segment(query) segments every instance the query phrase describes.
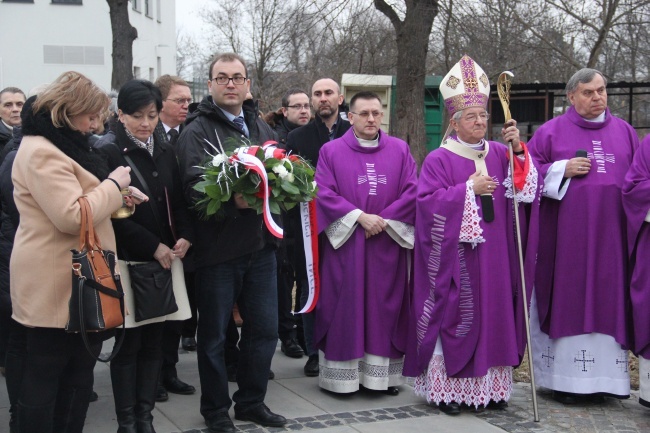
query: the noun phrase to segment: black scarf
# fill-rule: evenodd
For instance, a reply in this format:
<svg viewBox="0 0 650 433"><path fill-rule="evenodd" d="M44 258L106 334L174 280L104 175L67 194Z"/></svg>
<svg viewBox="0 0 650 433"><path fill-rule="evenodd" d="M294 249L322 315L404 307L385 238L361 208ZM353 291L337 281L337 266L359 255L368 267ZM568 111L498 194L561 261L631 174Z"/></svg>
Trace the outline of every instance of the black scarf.
<svg viewBox="0 0 650 433"><path fill-rule="evenodd" d="M100 180L105 180L110 173L108 163L105 157L99 153L95 152L90 145L87 135L81 132L73 130L67 127L58 128L53 125L50 112L48 111L33 112L31 104L26 104L23 108L22 115L23 113L22 131L24 136L42 136L51 142L67 156L94 175Z"/></svg>

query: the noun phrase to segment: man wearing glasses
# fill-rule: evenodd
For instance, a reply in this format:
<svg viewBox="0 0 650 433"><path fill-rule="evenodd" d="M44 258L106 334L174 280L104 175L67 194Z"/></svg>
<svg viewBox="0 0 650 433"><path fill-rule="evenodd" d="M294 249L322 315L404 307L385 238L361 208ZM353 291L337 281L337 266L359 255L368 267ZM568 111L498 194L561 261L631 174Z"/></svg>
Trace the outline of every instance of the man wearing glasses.
<svg viewBox="0 0 650 433"><path fill-rule="evenodd" d="M382 101L374 92L359 92L352 98L348 117L352 127L340 138L327 143L321 148L316 178L319 189L316 203L319 229L325 236L321 236L320 251L321 292L316 309L313 344L321 352L319 386L331 392L352 393L363 387L393 395L399 394L397 386L403 383L402 369L407 337L410 300L408 277L414 238L414 229L417 167L406 143L379 130L383 114Z"/></svg>
<svg viewBox="0 0 650 433"><path fill-rule="evenodd" d="M512 369L520 362L524 349L520 277L518 273L512 189L509 185L515 184L522 234L527 285L530 291L536 254L539 193L542 182L523 144L514 120L501 130L503 141L513 143L515 175L510 173L507 147L501 143L484 139L490 118L487 109L490 93L490 85L486 72L466 54L443 78L440 90L450 117L450 133L439 148L428 154L421 168L417 192L412 305L414 313L404 373L416 377L414 391L448 415L458 415L463 407L505 409L512 390Z"/></svg>
<svg viewBox="0 0 650 433"><path fill-rule="evenodd" d="M159 116L159 120L155 133L164 140L170 143L175 151L178 137L188 113L188 107L192 100L189 84L179 77L166 74L161 76L156 80L155 85L160 89L163 101L163 106ZM176 367L178 360L178 349L182 331L185 321L166 321L163 336L163 362L156 395L156 402L168 401L168 392L183 395L190 395L195 393L195 387L184 382L178 378ZM192 350L196 350L196 343L194 337L196 329L196 310L194 290L193 254L189 253L183 260L185 275L186 286L193 316L186 321L190 323L193 348L186 345L185 338L183 338L183 348Z"/></svg>
<svg viewBox="0 0 650 433"><path fill-rule="evenodd" d="M293 88L287 91L282 98L282 107L276 111L270 112L264 118L278 134L278 142L280 147L286 148L287 138L288 134L295 129L305 125L311 120L311 107L309 97L302 89Z"/></svg>
<svg viewBox="0 0 650 433"><path fill-rule="evenodd" d="M201 411L210 432L236 432L228 413L233 399L235 403L235 418L271 427L279 427L287 423L285 418L270 411L264 403L271 363L278 339L275 240L266 228L261 215L250 209L242 196L235 196L221 208L222 212L206 221L198 215L196 220L197 240L194 245L196 273L196 296L199 315L197 354L201 387ZM200 196L192 187L202 179L202 170L198 168L214 150L206 140L217 147L219 142L237 141L247 145L260 145L269 140L277 141L277 135L258 115L253 101L245 98L251 87L244 60L235 53L225 53L214 58L210 65L208 86L210 94L201 101L196 110L189 115L178 143L178 154L183 185L189 203L195 203ZM227 329L235 301L243 318L237 374L238 389L230 400L224 351Z"/></svg>
<svg viewBox="0 0 650 433"><path fill-rule="evenodd" d="M317 167L319 152L322 146L329 141L343 136L350 127L350 123L340 115L340 107L344 98L340 91L340 87L334 80L327 78L316 80L312 87L311 104L316 113L314 119L306 125L290 132L287 138L287 149L294 153L299 155L310 161L314 167ZM319 375L319 361L318 350L312 345L314 321L314 312L302 314L306 353L308 358L303 370L306 376L315 377ZM308 285L305 259L303 237L296 236L294 263L294 267L299 285L302 288L300 302L302 306L308 301ZM293 227L295 233L302 233L299 211L296 209L289 212L287 226Z"/></svg>

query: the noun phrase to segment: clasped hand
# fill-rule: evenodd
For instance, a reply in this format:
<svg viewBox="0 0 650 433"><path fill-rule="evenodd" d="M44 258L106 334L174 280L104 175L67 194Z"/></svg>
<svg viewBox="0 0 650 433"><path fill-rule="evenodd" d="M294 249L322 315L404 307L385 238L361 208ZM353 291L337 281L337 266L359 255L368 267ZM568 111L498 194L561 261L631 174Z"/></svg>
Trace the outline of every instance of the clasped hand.
<svg viewBox="0 0 650 433"><path fill-rule="evenodd" d="M374 214L369 214L363 213L358 217L357 221L362 227L365 231L365 235L366 239L372 236L380 233L384 230L387 225L386 221L381 217Z"/></svg>

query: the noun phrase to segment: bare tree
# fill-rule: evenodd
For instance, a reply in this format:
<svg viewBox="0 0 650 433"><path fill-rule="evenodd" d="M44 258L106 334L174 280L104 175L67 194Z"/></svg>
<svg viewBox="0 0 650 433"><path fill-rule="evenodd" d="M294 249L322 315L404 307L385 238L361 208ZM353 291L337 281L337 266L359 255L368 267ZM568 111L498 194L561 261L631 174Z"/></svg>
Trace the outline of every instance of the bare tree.
<svg viewBox="0 0 650 433"><path fill-rule="evenodd" d="M137 29L130 24L128 12L129 0L107 0L110 15L112 34L112 72L111 87L115 90L119 90L123 84L133 78L133 42L138 36Z"/></svg>
<svg viewBox="0 0 650 433"><path fill-rule="evenodd" d="M397 54L396 83L396 101L394 117L391 127L393 133L407 142L416 161L421 164L426 155L426 133L424 119L424 94L426 70L426 60L433 21L438 12L438 0L404 0L405 11L402 19L395 8L382 0L374 0L374 6L392 22L396 34Z"/></svg>
<svg viewBox="0 0 650 433"><path fill-rule="evenodd" d="M177 32L176 44L177 48L176 63L176 73L177 75L187 79L192 79L193 77L194 68L196 61L201 59L199 44L196 41L192 36L185 33Z"/></svg>
<svg viewBox="0 0 650 433"><path fill-rule="evenodd" d="M268 109L275 83L274 76L284 71L288 63L286 46L289 42L287 29L297 26L305 25L304 21L298 23L297 18L304 17L302 13L307 1L289 2L282 0L226 0L219 2L219 9L210 9L205 16L205 22L217 31L215 45L217 51L235 51L251 62L250 68L253 92L263 108Z"/></svg>

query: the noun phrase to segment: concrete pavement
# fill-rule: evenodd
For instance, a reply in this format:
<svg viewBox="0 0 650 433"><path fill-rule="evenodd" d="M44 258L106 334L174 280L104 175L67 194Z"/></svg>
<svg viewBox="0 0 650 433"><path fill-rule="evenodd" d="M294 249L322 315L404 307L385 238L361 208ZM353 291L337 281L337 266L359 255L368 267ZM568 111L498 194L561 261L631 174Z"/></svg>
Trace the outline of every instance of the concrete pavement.
<svg viewBox="0 0 650 433"><path fill-rule="evenodd" d="M400 395L393 397L364 390L349 396L340 396L320 390L317 378L306 378L302 370L307 358L291 359L280 352L279 345L272 366L276 379L269 382L266 403L271 410L288 418L290 422L283 428L264 428L248 422L235 421L233 409L229 413L240 431L254 433L289 431L315 431L322 433L438 432L443 433L460 432L483 433L506 431L511 432L650 432L650 410L638 405L638 393L634 393L630 399L622 401L608 398L605 404L599 405L588 403L572 406L565 406L552 401L550 391L540 390L538 394L541 422L533 423L530 387L526 384L516 384L507 411L485 411L477 413L467 410L455 417L447 416L414 395L410 386L402 385ZM197 393L188 397L172 394L167 402L157 403L154 413L154 427L158 433L197 433L207 430L199 411L200 400L198 370L195 353L180 349L178 372L181 379L197 387ZM90 404L84 432L93 433L114 433L117 429L108 366L100 363L95 367L95 388L100 400ZM8 431L8 402L4 380L0 377L0 432ZM112 347L111 339L103 346L106 351ZM237 384L230 384L232 394Z"/></svg>

